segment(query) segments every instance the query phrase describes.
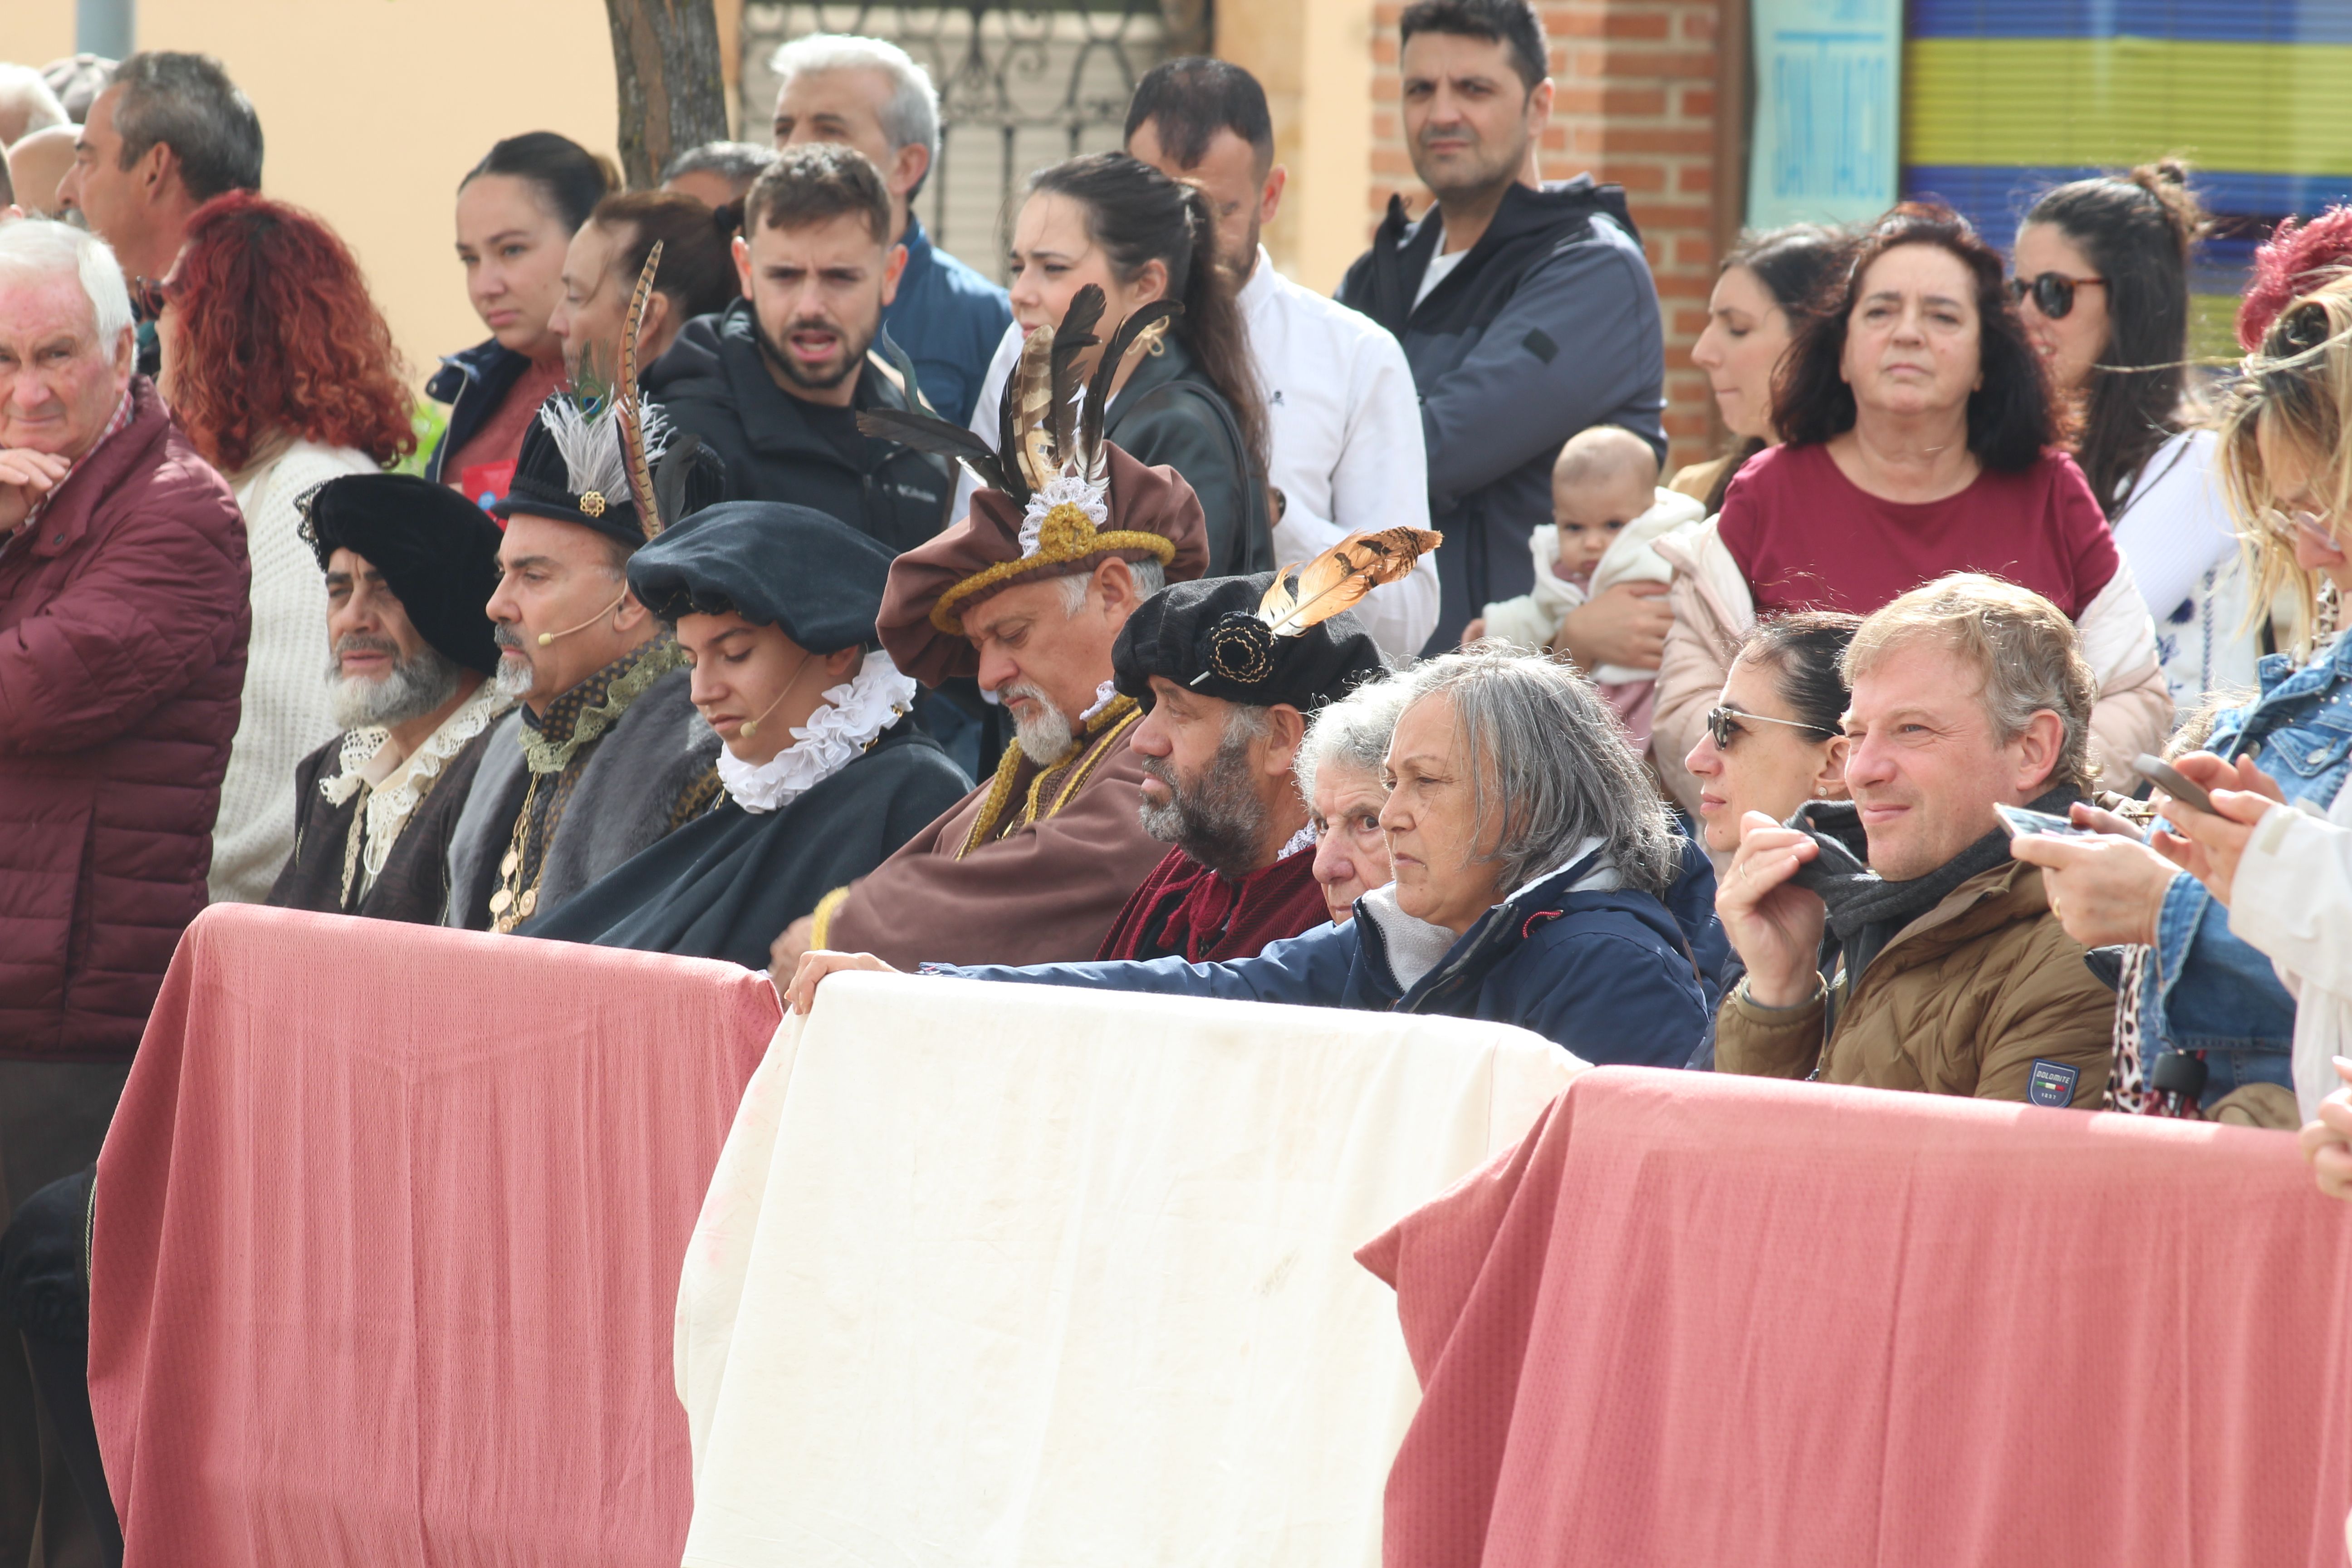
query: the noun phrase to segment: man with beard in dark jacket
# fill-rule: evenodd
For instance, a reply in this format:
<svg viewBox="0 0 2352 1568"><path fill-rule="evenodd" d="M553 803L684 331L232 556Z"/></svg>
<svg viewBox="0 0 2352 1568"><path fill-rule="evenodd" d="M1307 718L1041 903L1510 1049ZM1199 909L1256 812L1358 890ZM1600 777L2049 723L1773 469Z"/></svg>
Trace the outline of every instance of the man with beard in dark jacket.
<svg viewBox="0 0 2352 1568"><path fill-rule="evenodd" d="M853 149L820 142L789 149L752 184L734 253L745 296L719 314L695 319L644 379L676 426L697 436L725 460L728 499L778 501L804 506L845 521L898 553L924 542L943 527L956 484L944 461L859 432L858 411L908 406L900 386L867 356L905 262L905 250L893 243L887 187L870 162Z"/></svg>
<svg viewBox="0 0 2352 1568"><path fill-rule="evenodd" d="M1552 519L1549 469L1565 439L1593 424L1618 424L1643 437L1664 459L1663 338L1657 296L1621 187L1577 179L1544 183L1535 155L1553 102L1543 29L1528 0L1420 0L1401 17L1402 99L1408 147L1417 174L1436 195L1434 210L1411 223L1398 196L1365 255L1351 267L1337 297L1394 331L1404 346L1421 397L1429 468L1431 525L1448 538L1438 626L1424 652L1449 648L1485 604L1530 591L1529 533ZM1588 669L1602 663L1643 664L1635 636L1663 638L1667 617L1661 586L1646 584L1601 595L1572 616L1565 652Z"/></svg>

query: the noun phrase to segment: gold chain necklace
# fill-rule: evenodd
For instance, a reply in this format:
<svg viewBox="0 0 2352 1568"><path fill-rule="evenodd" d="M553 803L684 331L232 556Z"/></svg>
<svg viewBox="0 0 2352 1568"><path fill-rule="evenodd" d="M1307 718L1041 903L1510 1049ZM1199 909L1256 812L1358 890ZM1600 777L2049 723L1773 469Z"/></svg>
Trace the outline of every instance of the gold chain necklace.
<svg viewBox="0 0 2352 1568"><path fill-rule="evenodd" d="M536 876L528 889L520 886L526 837L532 818L532 806L541 779L549 775L533 773L510 839L510 847L499 864L501 884L490 898L488 907L492 916L492 930L499 934L509 934L535 911L539 879ZM544 855L540 870L544 871Z"/></svg>

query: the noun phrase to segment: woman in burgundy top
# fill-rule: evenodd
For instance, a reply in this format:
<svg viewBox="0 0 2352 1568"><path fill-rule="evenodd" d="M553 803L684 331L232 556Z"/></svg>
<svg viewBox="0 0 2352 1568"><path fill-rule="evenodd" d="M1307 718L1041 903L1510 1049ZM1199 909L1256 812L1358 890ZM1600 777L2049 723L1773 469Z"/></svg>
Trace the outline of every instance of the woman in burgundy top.
<svg viewBox="0 0 2352 1568"><path fill-rule="evenodd" d="M2005 295L2000 258L1948 208L1905 203L1866 235L1835 305L1805 326L1774 379L1774 422L1785 443L1752 458L1728 487L1720 516L1676 551L1675 621L1657 688L1662 751L1669 717L1696 731L1714 700L1738 637L1759 616L1814 607L1867 614L1923 582L1961 570L1994 574L2043 595L2075 621L2101 687L2092 741L2106 783L2129 780L2135 754L2158 749L2170 726L2171 703L2158 664L2153 626L2112 539L2103 512L2074 461L2056 447L2058 415L2040 363Z"/></svg>

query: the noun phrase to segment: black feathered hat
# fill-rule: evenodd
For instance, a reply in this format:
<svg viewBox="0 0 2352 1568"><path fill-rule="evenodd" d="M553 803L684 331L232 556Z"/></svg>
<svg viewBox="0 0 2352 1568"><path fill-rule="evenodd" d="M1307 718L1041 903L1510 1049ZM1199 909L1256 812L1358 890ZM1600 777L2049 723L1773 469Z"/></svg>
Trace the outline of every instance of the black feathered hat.
<svg viewBox="0 0 2352 1568"><path fill-rule="evenodd" d="M411 474L363 473L337 478L310 490L299 501L302 535L311 545L323 572L336 549L349 549L380 571L419 635L444 656L486 675L495 672L499 656L485 605L499 586L499 529L478 506L455 490Z"/></svg>
<svg viewBox="0 0 2352 1568"><path fill-rule="evenodd" d="M1149 709L1154 703L1149 679L1155 676L1208 696L1257 707L1285 703L1308 712L1345 695L1358 684L1387 673L1377 646L1352 616L1343 614L1311 624L1294 635L1276 635L1259 614L1276 576L1271 573L1174 584L1139 605L1119 633L1112 652L1116 688Z"/></svg>
<svg viewBox="0 0 2352 1568"><path fill-rule="evenodd" d="M642 516L630 476L629 447L616 397L584 405L572 395L559 393L548 398L524 435L509 491L492 507L501 519L521 514L549 517L583 526L635 548L723 494L724 465L697 437L674 432L657 406L640 402L645 453L659 516L649 521Z"/></svg>
<svg viewBox="0 0 2352 1568"><path fill-rule="evenodd" d="M767 501L729 501L711 507L641 548L629 562L627 575L632 593L656 616L673 623L685 615L736 613L753 624L778 626L798 646L822 657L853 646L870 649L877 645L876 624L893 557L888 548L855 528L813 508Z"/></svg>

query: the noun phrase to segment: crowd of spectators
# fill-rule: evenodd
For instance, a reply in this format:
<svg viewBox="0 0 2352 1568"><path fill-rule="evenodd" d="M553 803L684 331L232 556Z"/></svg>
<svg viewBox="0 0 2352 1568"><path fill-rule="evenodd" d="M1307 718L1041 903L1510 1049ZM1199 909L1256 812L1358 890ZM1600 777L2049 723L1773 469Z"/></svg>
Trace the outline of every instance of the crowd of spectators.
<svg viewBox="0 0 2352 1568"><path fill-rule="evenodd" d="M261 121L220 61L164 51L0 74L0 1191L19 1216L0 1265L72 1216L175 942L208 900L253 902L763 963L798 1008L837 970L875 969L1475 1017L1521 1026L1588 1059L2303 1129L2324 1188L2352 1198L2352 656L2336 624L2352 573L2352 214L2282 226L2257 257L2234 367L2192 368L2189 266L2207 222L2177 162L2059 184L2031 204L2006 259L1948 207L1906 202L1871 225L1750 234L1723 258L1696 348L1727 439L1720 457L1666 474L1659 301L1624 191L1538 167L1553 100L1542 26L1525 0L1418 0L1399 23L1396 93L1425 212L1394 202L1333 300L1284 277L1259 239L1286 188L1264 90L1228 62L1172 60L1137 84L1123 147L1030 171L1009 222L1008 288L939 248L915 211L941 146L936 85L889 43L817 35L782 50L772 142L691 148L646 192L561 134L510 135L451 176L456 261L486 333L424 383L446 416L424 450L406 367L352 252L320 217L265 195ZM0 1354L0 1563L86 1530L120 1550L66 1342L25 1321L26 1355ZM1339 615L1281 608L1308 559L1360 580Z"/></svg>

